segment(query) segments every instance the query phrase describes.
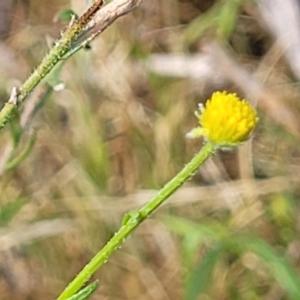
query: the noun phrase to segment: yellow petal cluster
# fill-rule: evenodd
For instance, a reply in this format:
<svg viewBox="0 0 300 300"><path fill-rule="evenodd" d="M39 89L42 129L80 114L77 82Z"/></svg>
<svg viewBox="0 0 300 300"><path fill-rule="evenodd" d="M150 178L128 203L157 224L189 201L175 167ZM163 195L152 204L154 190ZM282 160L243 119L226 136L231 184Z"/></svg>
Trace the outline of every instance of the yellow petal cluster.
<svg viewBox="0 0 300 300"><path fill-rule="evenodd" d="M233 146L245 141L249 136L258 122L258 118L255 110L250 106L246 100L241 100L236 94L224 92L215 92L207 102L205 108L200 108L200 112L195 114L197 115L201 128L194 129L191 133L191 135L203 135L206 139L215 144L221 146Z"/></svg>

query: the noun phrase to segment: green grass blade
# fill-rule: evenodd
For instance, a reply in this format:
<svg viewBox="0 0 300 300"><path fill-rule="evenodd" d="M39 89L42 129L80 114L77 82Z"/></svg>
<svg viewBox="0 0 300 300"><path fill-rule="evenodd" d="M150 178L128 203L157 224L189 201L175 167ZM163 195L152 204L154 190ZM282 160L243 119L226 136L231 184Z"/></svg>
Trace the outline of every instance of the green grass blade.
<svg viewBox="0 0 300 300"><path fill-rule="evenodd" d="M225 243L218 243L208 252L204 258L200 263L195 270L190 276L187 283L186 296L187 300L197 300L199 295L206 291L207 287L210 285L212 277L213 270L216 264L221 258L226 251Z"/></svg>
<svg viewBox="0 0 300 300"><path fill-rule="evenodd" d="M296 300L300 300L300 280L299 276L285 257L278 255L267 243L260 239L255 237L243 237L238 239L239 244L241 244L244 249L249 250L253 252L267 265L276 281L284 288L289 295L291 299Z"/></svg>

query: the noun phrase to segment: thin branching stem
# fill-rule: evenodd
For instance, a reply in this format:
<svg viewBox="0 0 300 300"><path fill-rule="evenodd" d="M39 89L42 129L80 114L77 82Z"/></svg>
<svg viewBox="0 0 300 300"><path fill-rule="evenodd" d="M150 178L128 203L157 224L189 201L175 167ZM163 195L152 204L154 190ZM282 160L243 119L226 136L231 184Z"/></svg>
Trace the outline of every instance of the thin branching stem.
<svg viewBox="0 0 300 300"><path fill-rule="evenodd" d="M128 13L140 4L144 0L116 0L109 3L104 8L100 10L103 0L96 0L93 4L80 18L70 23L68 27L63 33L61 37L54 45L46 55L42 61L34 71L27 79L20 88L14 87L9 99L1 110L0 113L0 130L2 130L12 117L20 104L24 102L26 98L54 67L63 59L71 52L73 47L78 39L83 36L88 41L94 38L104 30L119 17ZM85 40L84 40L79 43L85 44Z"/></svg>

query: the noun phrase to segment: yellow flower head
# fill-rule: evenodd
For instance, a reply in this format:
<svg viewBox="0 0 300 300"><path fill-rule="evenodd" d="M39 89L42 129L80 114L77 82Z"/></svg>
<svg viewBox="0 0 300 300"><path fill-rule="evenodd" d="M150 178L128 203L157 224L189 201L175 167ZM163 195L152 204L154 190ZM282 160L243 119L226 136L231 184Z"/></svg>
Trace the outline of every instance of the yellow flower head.
<svg viewBox="0 0 300 300"><path fill-rule="evenodd" d="M205 109L200 103L199 108L199 112L195 112L201 126L192 130L187 136L193 138L203 136L209 141L219 146L234 146L245 141L253 130L258 121L258 118L254 109L253 110L246 100L241 100L236 94L224 92L215 92L210 99L206 103Z"/></svg>

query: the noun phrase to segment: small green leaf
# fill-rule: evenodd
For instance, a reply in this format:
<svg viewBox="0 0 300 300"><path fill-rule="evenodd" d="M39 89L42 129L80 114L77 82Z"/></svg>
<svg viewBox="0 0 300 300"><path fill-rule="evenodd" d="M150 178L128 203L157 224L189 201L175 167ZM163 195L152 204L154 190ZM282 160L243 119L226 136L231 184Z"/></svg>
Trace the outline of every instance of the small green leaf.
<svg viewBox="0 0 300 300"><path fill-rule="evenodd" d="M56 21L69 22L70 22L74 15L76 19L78 19L78 15L71 9L66 9L62 11L57 14L54 20Z"/></svg>
<svg viewBox="0 0 300 300"><path fill-rule="evenodd" d="M127 213L126 213L123 218L122 221L122 226L126 225L126 224L132 220L136 220L136 219L141 217L139 212L137 211L131 211Z"/></svg>
<svg viewBox="0 0 300 300"><path fill-rule="evenodd" d="M84 288L80 291L71 297L66 300L85 300L89 298L96 290L99 285L98 281L96 281Z"/></svg>

